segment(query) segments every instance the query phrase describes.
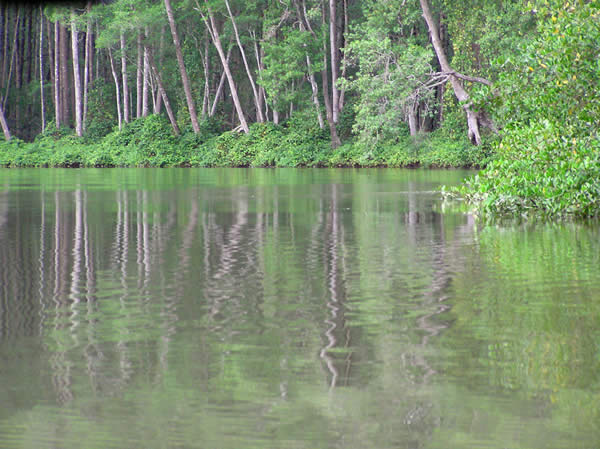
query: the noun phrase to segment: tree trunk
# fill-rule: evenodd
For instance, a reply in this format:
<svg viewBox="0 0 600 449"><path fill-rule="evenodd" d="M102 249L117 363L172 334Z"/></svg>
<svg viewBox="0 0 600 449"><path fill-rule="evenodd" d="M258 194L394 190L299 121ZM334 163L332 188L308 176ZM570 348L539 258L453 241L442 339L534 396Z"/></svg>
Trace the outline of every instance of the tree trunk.
<svg viewBox="0 0 600 449"><path fill-rule="evenodd" d="M318 121L320 129L324 129L324 121L322 116L318 93L318 86L314 74L312 70L312 65L309 53L307 50L306 55L306 59L308 75L309 81L311 85L312 95L312 99L317 113ZM298 2L296 2L297 13L300 19L300 31L308 31L316 38L315 34L311 27L307 17L303 15L302 11Z"/></svg>
<svg viewBox="0 0 600 449"><path fill-rule="evenodd" d="M8 46L9 24L9 18L10 12L8 4L3 4L2 7L4 12L3 21L3 36L2 59L2 68L0 82L0 86L4 86L6 78L7 71L8 57Z"/></svg>
<svg viewBox="0 0 600 449"><path fill-rule="evenodd" d="M439 36L438 29L430 10L429 5L427 0L420 0L421 7L423 15L428 27L434 49L441 68L443 72L450 73L450 81L457 99L462 103L467 117L468 131L468 136L472 143L478 145L482 144L479 126L478 113L472 110L469 100L469 95L457 77L453 73L454 71L449 64L441 41Z"/></svg>
<svg viewBox="0 0 600 449"><path fill-rule="evenodd" d="M227 78L230 90L237 114L242 129L246 134L250 131L240 102L235 82L231 73L229 65L222 47L221 42L212 12L208 7L208 19L202 14L203 19L219 55Z"/></svg>
<svg viewBox="0 0 600 449"><path fill-rule="evenodd" d="M46 123L45 108L44 85L43 57L43 38L44 18L43 13L42 6L40 6L40 26L39 49L39 57L40 91L41 119L41 132L45 131Z"/></svg>
<svg viewBox="0 0 600 449"><path fill-rule="evenodd" d="M61 123L68 126L70 109L69 108L69 95L68 62L68 54L67 45L68 41L66 29L65 27L59 24L60 36L60 83L61 105Z"/></svg>
<svg viewBox="0 0 600 449"><path fill-rule="evenodd" d="M27 11L24 11L24 17L19 21L18 21L15 29L18 33L15 42L16 46L15 57L15 88L17 97L14 105L14 123L13 130L16 135L21 135L21 101L20 101L23 76L24 56L24 47L26 23L28 18ZM20 13L21 7L18 6Z"/></svg>
<svg viewBox="0 0 600 449"><path fill-rule="evenodd" d="M35 59L33 55L34 45L32 38L32 25L34 18L34 11L33 6L27 4L27 8L26 12L28 16L27 20L26 35L26 39L27 47L26 52L24 48L25 57L24 61L28 62L27 63L27 68L25 80L25 84L29 84L32 79L32 69L33 63Z"/></svg>
<svg viewBox="0 0 600 449"><path fill-rule="evenodd" d="M118 120L118 127L120 131L122 128L122 119L121 108L120 89L120 85L116 71L114 66L114 62L111 50L109 46L108 50L111 70L115 85L116 91L116 101Z"/></svg>
<svg viewBox="0 0 600 449"><path fill-rule="evenodd" d="M341 142L337 133L336 123L333 118L333 113L332 102L329 96L328 79L327 66L328 68L327 59L327 45L324 39L323 41L323 63L322 78L324 102L326 111L326 115L329 126L331 138L331 145L334 149L340 146ZM325 27L325 10L323 5L322 14L322 23Z"/></svg>
<svg viewBox="0 0 600 449"><path fill-rule="evenodd" d="M0 124L2 128L4 135L4 136L7 141L11 139L11 135L9 129L5 116L4 111L2 107L0 107Z"/></svg>
<svg viewBox="0 0 600 449"><path fill-rule="evenodd" d="M224 70L221 74L220 80L217 88L215 96L209 115L211 117L215 115L219 99L222 93L226 77ZM230 44L226 58L227 64L229 61L232 49L232 47Z"/></svg>
<svg viewBox="0 0 600 449"><path fill-rule="evenodd" d="M51 97L54 102L55 95L54 88L55 90L54 79L54 50L52 46L53 42L52 38L52 34L50 25L51 23L49 20L45 20L47 40L48 60L49 71L48 69L49 76L51 89Z"/></svg>
<svg viewBox="0 0 600 449"><path fill-rule="evenodd" d="M339 52L337 30L337 19L336 4L337 0L329 0L329 8L330 14L329 18L330 32L331 68L332 92L332 115L333 121L336 125L339 120L339 91L337 85L339 67Z"/></svg>
<svg viewBox="0 0 600 449"><path fill-rule="evenodd" d="M264 55L264 50L261 45L260 51L259 48L255 33L251 33L254 41L254 47L255 55L257 62L258 73L258 77L262 82L262 73L264 69L263 59ZM258 92L259 97L258 102L260 110L263 111L263 115L266 121L268 121L268 103L266 97L266 92L265 88L261 85L259 85Z"/></svg>
<svg viewBox="0 0 600 449"><path fill-rule="evenodd" d="M250 70L244 49L240 39L239 34L236 23L229 4L228 0L225 0L226 6L233 26L235 38L239 48L241 54L248 78L251 84L258 122L264 122L264 118L262 112L259 102L259 96L256 84L253 76Z"/></svg>
<svg viewBox="0 0 600 449"><path fill-rule="evenodd" d="M82 123L84 132L85 130L87 121L88 101L88 96L90 73L90 59L91 53L90 49L91 41L91 20L88 16L87 22L85 44L84 64L83 95L83 116ZM91 10L91 1L88 1L87 8L88 15Z"/></svg>
<svg viewBox="0 0 600 449"><path fill-rule="evenodd" d="M159 66L162 67L164 66L164 49L165 29L164 25L161 29L160 39L159 46ZM154 107L154 114L160 114L162 108L162 104L163 98L161 94L159 89L156 89L157 93L155 102Z"/></svg>
<svg viewBox="0 0 600 449"><path fill-rule="evenodd" d="M167 15L175 49L180 72L182 80L187 104L194 133L198 134L200 130L198 122L196 110L192 94L189 80L185 66L179 38L177 31L170 0L164 0Z"/></svg>
<svg viewBox="0 0 600 449"><path fill-rule="evenodd" d="M127 77L126 49L126 45L125 38L123 31L121 31L120 34L121 61L122 78L123 90L123 118L125 123L129 123L129 95Z"/></svg>
<svg viewBox="0 0 600 449"><path fill-rule="evenodd" d="M164 103L166 111L173 129L174 135L179 135L180 131L178 126L165 90L161 79L160 74L155 65L152 53L148 50L149 59L150 67L153 73L154 77L157 82L159 91Z"/></svg>
<svg viewBox="0 0 600 449"><path fill-rule="evenodd" d="M137 57L136 80L136 118L140 118L142 115L142 93L143 89L142 85L143 79L143 62L142 35L139 31L137 38Z"/></svg>
<svg viewBox="0 0 600 449"><path fill-rule="evenodd" d="M148 93L149 82L150 68L149 64L148 51L146 46L144 46L143 53L144 64L143 73L142 101L142 116L145 117L149 114L148 96L149 92ZM147 38L147 29L144 34Z"/></svg>
<svg viewBox="0 0 600 449"><path fill-rule="evenodd" d="M310 58L308 54L306 54L307 66L309 73L309 79L311 86L313 103L314 103L317 114L318 121L320 129L324 129L324 122L321 110L318 94L318 86L315 77L313 72L312 74L312 68Z"/></svg>
<svg viewBox="0 0 600 449"><path fill-rule="evenodd" d="M412 104L408 112L408 119L409 125L410 135L414 137L418 134L418 129L417 110L416 105Z"/></svg>
<svg viewBox="0 0 600 449"><path fill-rule="evenodd" d="M202 108L202 118L205 119L208 114L209 97L210 93L209 78L209 71L210 73L209 64L209 42L208 33L205 29L204 53L203 57L204 79L204 88Z"/></svg>
<svg viewBox="0 0 600 449"><path fill-rule="evenodd" d="M6 80L5 92L2 103L2 110L4 111L6 107L6 103L9 95L12 75L13 69L13 63L16 57L17 49L18 26L20 9L17 9L17 14L16 18L14 31L12 48L9 67L8 76Z"/></svg>
<svg viewBox="0 0 600 449"><path fill-rule="evenodd" d="M76 17L73 9L71 12L71 32L72 54L74 89L75 105L75 114L76 132L77 136L81 137L83 136L82 113L82 105L81 84L79 62L78 35L76 24Z"/></svg>
<svg viewBox="0 0 600 449"><path fill-rule="evenodd" d="M55 116L55 122L57 130L59 129L62 124L62 109L61 105L60 84L60 69L59 65L60 57L59 52L60 46L60 42L59 23L57 20L54 24L54 94Z"/></svg>
<svg viewBox="0 0 600 449"><path fill-rule="evenodd" d="M349 22L348 13L348 9L347 0L343 0L344 13L343 18L343 31L341 34L341 39L343 43L343 50L342 71L341 76L343 80L346 76L347 63L346 52L346 44L347 42L346 37L348 33ZM342 89L340 93L338 110L341 112L344 108L345 96L345 89Z"/></svg>

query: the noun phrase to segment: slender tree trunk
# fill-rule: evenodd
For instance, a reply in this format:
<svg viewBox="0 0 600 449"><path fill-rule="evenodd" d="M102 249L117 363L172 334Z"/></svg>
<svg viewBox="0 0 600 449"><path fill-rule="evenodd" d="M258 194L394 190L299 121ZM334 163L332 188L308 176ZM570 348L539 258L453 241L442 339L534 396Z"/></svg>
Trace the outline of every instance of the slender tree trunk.
<svg viewBox="0 0 600 449"><path fill-rule="evenodd" d="M66 29L65 27L59 24L60 36L60 83L61 105L61 123L66 125L70 122L69 117L70 113L69 104L70 99L69 96L70 88L69 90L68 65L68 41Z"/></svg>
<svg viewBox="0 0 600 449"><path fill-rule="evenodd" d="M83 90L83 130L85 131L86 126L87 122L88 102L88 97L90 73L90 59L91 53L90 49L91 41L91 20L88 16L87 22L85 44L84 67L84 77L83 81L84 85ZM87 8L88 15L91 9L91 1L88 1Z"/></svg>
<svg viewBox="0 0 600 449"><path fill-rule="evenodd" d="M20 101L23 76L25 37L26 22L28 18L27 11L24 11L24 16L16 27L15 31L18 31L16 40L15 41L16 46L15 57L15 86L16 100L14 104L14 125L13 130L16 135L21 135L21 101ZM18 6L19 12L22 6Z"/></svg>
<svg viewBox="0 0 600 449"><path fill-rule="evenodd" d="M121 108L120 89L120 85L117 73L114 66L114 61L110 47L108 49L111 70L114 81L116 90L116 100L118 120L118 127L120 131L122 128L122 119Z"/></svg>
<svg viewBox="0 0 600 449"><path fill-rule="evenodd" d="M332 115L333 121L336 125L339 120L339 91L337 86L337 82L339 69L339 54L337 30L337 17L336 4L337 0L329 0L329 10L330 14L329 18L330 32L330 48L331 52L330 57L331 61L332 99Z"/></svg>
<svg viewBox="0 0 600 449"><path fill-rule="evenodd" d="M309 73L309 80L311 85L312 93L312 98L317 114L318 121L320 129L324 129L325 127L320 105L318 94L318 86L315 77L313 72L312 74L312 67L310 58L307 52L306 56L307 66Z"/></svg>
<svg viewBox="0 0 600 449"><path fill-rule="evenodd" d="M54 80L54 50L52 46L53 42L52 37L52 30L50 26L51 22L45 18L46 31L47 39L48 58L48 62L49 70L48 70L51 88L51 97L53 100L55 96L54 87L55 89Z"/></svg>
<svg viewBox="0 0 600 449"><path fill-rule="evenodd" d="M161 29L160 39L159 46L159 66L162 67L164 66L164 51L165 29L164 25ZM162 107L163 98L158 88L155 89L157 93L155 102L154 107L154 114L160 114Z"/></svg>
<svg viewBox="0 0 600 449"><path fill-rule="evenodd" d="M129 123L129 96L127 74L126 49L126 44L125 37L123 31L121 31L120 34L121 60L122 79L123 89L123 118L125 123Z"/></svg>
<svg viewBox="0 0 600 449"><path fill-rule="evenodd" d="M204 53L203 57L204 79L204 88L202 108L202 118L205 119L208 114L209 98L210 92L209 79L209 75L210 71L209 64L210 59L209 56L209 39L207 30L205 28Z"/></svg>
<svg viewBox="0 0 600 449"><path fill-rule="evenodd" d="M324 103L326 111L326 115L330 131L331 139L331 145L334 149L340 146L341 142L337 133L336 123L335 123L334 119L332 103L331 99L329 95L328 76L327 69L328 65L327 56L327 45L324 39L323 42L323 62L322 79ZM322 12L322 23L324 27L326 23L325 16L325 8L323 5Z"/></svg>
<svg viewBox="0 0 600 449"><path fill-rule="evenodd" d="M100 59L100 53L98 52L95 59L96 60L95 75L94 79L98 79L99 77L99 69L100 63L99 65ZM96 23L96 35L99 35L99 26L97 20ZM103 65L103 76L106 77L105 74L106 74L105 65Z"/></svg>
<svg viewBox="0 0 600 449"><path fill-rule="evenodd" d="M232 12L228 0L225 0L225 2L229 15L233 27L235 38L237 43L241 54L245 69L252 88L253 96L256 109L257 119L258 122L264 122L264 118L262 112L259 102L259 96L256 84L253 76L250 70L244 49L240 39L238 29Z"/></svg>
<svg viewBox="0 0 600 449"><path fill-rule="evenodd" d="M456 97L463 105L467 118L468 130L469 139L476 145L482 144L480 133L478 115L471 107L469 95L458 78L454 74L450 74L450 81ZM427 24L434 49L441 68L443 72L450 73L454 72L450 66L438 33L438 28L434 20L427 0L420 0L423 16Z"/></svg>
<svg viewBox="0 0 600 449"><path fill-rule="evenodd" d="M348 13L348 9L347 0L343 0L344 15L343 19L344 19L343 31L341 35L341 39L343 43L343 52L342 69L341 77L344 79L346 75L347 62L346 53L346 47L348 31L349 22ZM338 109L341 113L344 107L345 97L345 89L340 90L339 105Z"/></svg>
<svg viewBox="0 0 600 449"><path fill-rule="evenodd" d="M208 29L214 44L220 57L228 81L231 94L242 130L246 133L248 133L249 129L239 98L235 82L231 73L229 65L222 47L221 42L212 12L208 7L208 20L203 14L202 16L206 26Z"/></svg>
<svg viewBox="0 0 600 449"><path fill-rule="evenodd" d="M82 113L81 83L79 61L78 34L76 24L76 17L73 9L71 12L71 32L72 54L74 89L75 105L75 114L76 132L77 136L81 137L83 136Z"/></svg>
<svg viewBox="0 0 600 449"><path fill-rule="evenodd" d="M59 65L60 57L59 52L60 46L60 42L59 23L57 20L54 24L54 94L55 116L55 120L56 128L59 129L62 124L62 109L61 105L60 84L60 69Z"/></svg>
<svg viewBox="0 0 600 449"><path fill-rule="evenodd" d="M217 106L222 93L225 82L226 76L224 70L221 74L220 80L217 88L215 96L209 115L211 117L215 115ZM228 49L228 52L226 57L226 61L229 62L230 57L232 49L231 44Z"/></svg>
<svg viewBox="0 0 600 449"><path fill-rule="evenodd" d="M89 49L89 62L88 60L89 66L89 72L88 86L96 79L93 75L94 60L97 55L95 54L94 35L92 30L93 24L91 20L87 24L89 36L90 38L88 43Z"/></svg>
<svg viewBox="0 0 600 449"><path fill-rule="evenodd" d="M139 118L142 116L142 94L143 86L142 88L143 76L143 60L142 35L139 31L137 38L137 57L136 80L136 117Z"/></svg>
<svg viewBox="0 0 600 449"><path fill-rule="evenodd" d="M2 109L5 110L6 106L6 102L9 95L14 62L16 57L17 49L18 25L20 17L20 9L17 9L17 14L15 24L12 49L11 53L10 62L7 80L6 81L5 92L2 105Z"/></svg>
<svg viewBox="0 0 600 449"><path fill-rule="evenodd" d="M25 84L29 84L32 79L32 69L35 59L33 51L34 51L34 45L32 37L32 25L34 18L34 10L32 5L27 5L27 9L26 12L28 16L27 19L26 34L24 38L27 44L26 51L24 47L25 58L24 60L27 64L27 68L25 80Z"/></svg>
<svg viewBox="0 0 600 449"><path fill-rule="evenodd" d="M309 81L311 85L312 95L312 100L314 104L317 113L318 121L320 129L324 129L324 121L322 116L320 104L318 94L318 86L312 69L312 65L309 53L307 50L306 55L306 59L308 75ZM297 13L300 19L300 30L303 31L309 31L316 39L316 36L310 27L310 25L307 18L303 15L298 2L296 2Z"/></svg>
<svg viewBox="0 0 600 449"><path fill-rule="evenodd" d="M160 94L163 99L164 105L175 135L179 135L180 131L178 126L165 90L161 80L160 73L157 69L151 51L148 51L149 55L149 61L152 72L157 83Z"/></svg>
<svg viewBox="0 0 600 449"><path fill-rule="evenodd" d="M417 109L417 104L412 104L408 112L408 119L409 125L410 135L414 137L418 134L418 130Z"/></svg>
<svg viewBox="0 0 600 449"><path fill-rule="evenodd" d="M164 0L166 11L176 53L176 55L180 72L189 113L194 133L198 134L200 130L198 122L196 110L192 94L189 80L185 66L180 42L171 5L170 0Z"/></svg>
<svg viewBox="0 0 600 449"><path fill-rule="evenodd" d="M255 55L257 61L258 77L259 81L262 81L262 73L264 69L263 59L264 53L262 46L259 51L258 42L255 33L252 33L254 43L254 47ZM259 85L258 92L258 99L259 107L262 112L264 107L263 116L264 114L265 121L268 121L268 103L266 97L266 93L265 88L261 85Z"/></svg>
<svg viewBox="0 0 600 449"><path fill-rule="evenodd" d="M1 106L0 109L0 124L2 128L4 136L7 141L11 139L11 135L9 129L4 112L3 108Z"/></svg>
<svg viewBox="0 0 600 449"><path fill-rule="evenodd" d="M39 57L40 91L41 119L41 132L45 131L46 123L45 108L44 85L43 55L43 40L44 18L43 13L42 6L40 6L40 26L39 49Z"/></svg>
<svg viewBox="0 0 600 449"><path fill-rule="evenodd" d="M4 13L3 18L3 36L2 59L2 68L0 82L1 80L0 86L4 86L6 79L8 60L8 46L9 24L9 18L10 12L8 4L3 4L2 7Z"/></svg>
<svg viewBox="0 0 600 449"><path fill-rule="evenodd" d="M24 60L24 37L26 25L27 18L27 13L28 12L24 11L24 17L19 21L18 21L15 29L17 38L15 41L16 48L15 57L15 88L20 89L22 85L22 80ZM20 12L22 6L18 6L19 12Z"/></svg>
<svg viewBox="0 0 600 449"><path fill-rule="evenodd" d="M149 82L150 68L149 64L148 51L146 46L144 46L143 53L144 62L143 75L142 100L142 116L145 117L148 115L149 111L148 99L149 91L148 93ZM148 33L146 28L145 33L145 37L147 37Z"/></svg>

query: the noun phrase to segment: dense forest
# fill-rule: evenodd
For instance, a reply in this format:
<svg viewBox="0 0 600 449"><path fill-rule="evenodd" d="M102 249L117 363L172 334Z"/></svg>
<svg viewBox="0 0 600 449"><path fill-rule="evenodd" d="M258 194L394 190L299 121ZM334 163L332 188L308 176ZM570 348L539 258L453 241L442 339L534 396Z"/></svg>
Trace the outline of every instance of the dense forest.
<svg viewBox="0 0 600 449"><path fill-rule="evenodd" d="M486 166L486 170L467 184L461 194L489 211L514 213L540 209L552 214L595 216L600 208L600 143L597 133L600 115L600 1L518 0L277 0L109 0L76 3L4 4L0 7L0 120L6 142L0 144L1 166L229 165L236 166Z"/></svg>

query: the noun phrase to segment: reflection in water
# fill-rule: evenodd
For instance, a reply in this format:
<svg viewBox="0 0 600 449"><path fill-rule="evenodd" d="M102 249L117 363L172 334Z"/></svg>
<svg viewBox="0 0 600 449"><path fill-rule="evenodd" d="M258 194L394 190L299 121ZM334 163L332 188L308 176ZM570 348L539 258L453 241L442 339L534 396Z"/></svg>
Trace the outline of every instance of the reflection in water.
<svg viewBox="0 0 600 449"><path fill-rule="evenodd" d="M192 441L202 447L276 447L293 440L300 447L427 447L452 431L446 423L469 419L470 410L448 401L454 392L472 385L484 390L496 375L503 394L509 392L505 378L522 387L522 365L544 376L539 354L559 364L531 333L521 350L508 351L521 337L512 334L505 303L494 300L493 291L515 279L517 284L504 290L532 302L520 273L496 247L496 234L478 232L471 216L436 213L432 183L401 179L390 182L376 173L367 182L359 176L316 182L286 183L275 177L264 183L243 182L233 186L218 182L180 187L87 189L79 182L70 189L11 190L0 195L0 357L6 362L0 370L0 383L15 385L15 390L0 390L0 401L11 406L0 412L0 435L23 428L23 421L46 424L28 428L22 436L40 447L69 447L86 428L92 445L120 447L107 437L114 432L134 446L164 447ZM570 275L579 278L578 291L589 297L598 292L599 281L588 264L570 266ZM572 349L584 358L592 344L579 333ZM546 375L544 388L531 388L536 401L557 386ZM566 257L568 245L555 251L549 270ZM531 318L530 330L551 328L548 320ZM474 437L454 447L475 447L482 442ZM580 309L573 304L566 312L581 321ZM576 294L570 277L565 277L561 286ZM589 334L599 335L592 321L583 323ZM541 424L529 421L530 432L535 432ZM582 259L594 251L578 249ZM495 330L483 333L481 323ZM479 399L472 390L465 397ZM531 280L544 275L532 272Z"/></svg>

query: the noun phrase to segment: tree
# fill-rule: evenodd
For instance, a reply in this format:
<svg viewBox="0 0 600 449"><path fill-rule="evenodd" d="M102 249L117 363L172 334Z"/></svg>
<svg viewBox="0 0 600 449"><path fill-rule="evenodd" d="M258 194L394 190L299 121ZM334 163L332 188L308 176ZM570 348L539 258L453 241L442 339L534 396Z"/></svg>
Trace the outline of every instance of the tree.
<svg viewBox="0 0 600 449"><path fill-rule="evenodd" d="M78 35L77 30L75 12L73 9L71 12L71 31L73 74L74 85L75 109L76 133L80 138L83 134L83 125L82 114L83 108L81 90L81 83L79 63Z"/></svg>
<svg viewBox="0 0 600 449"><path fill-rule="evenodd" d="M224 53L219 33L212 10L205 0L206 8L206 14L204 13L197 0L196 0L197 8L208 30L214 45L219 55L229 86L232 97L240 124L241 129L246 133L248 133L249 129L241 103L239 97L237 89L229 64L229 62Z"/></svg>
<svg viewBox="0 0 600 449"><path fill-rule="evenodd" d="M170 0L164 0L165 7L172 36L181 77L183 84L186 101L189 112L192 125L194 132L197 134L200 130L197 118L196 110L192 94L189 80L185 66L181 46L178 35L171 5Z"/></svg>
<svg viewBox="0 0 600 449"><path fill-rule="evenodd" d="M481 145L482 141L480 131L480 124L493 128L493 124L485 115L483 111L474 110L469 94L461 82L461 79L467 79L471 81L476 81L489 84L492 84L483 78L467 77L458 73L452 69L448 61L445 50L440 39L438 28L432 14L427 0L420 0L421 9L429 30L432 44L443 73L448 76L456 97L461 104L466 114L469 139L476 145Z"/></svg>
<svg viewBox="0 0 600 449"><path fill-rule="evenodd" d="M2 128L4 135L4 136L7 141L11 139L11 136L9 128L6 119L3 108L2 108L0 104L0 124Z"/></svg>

